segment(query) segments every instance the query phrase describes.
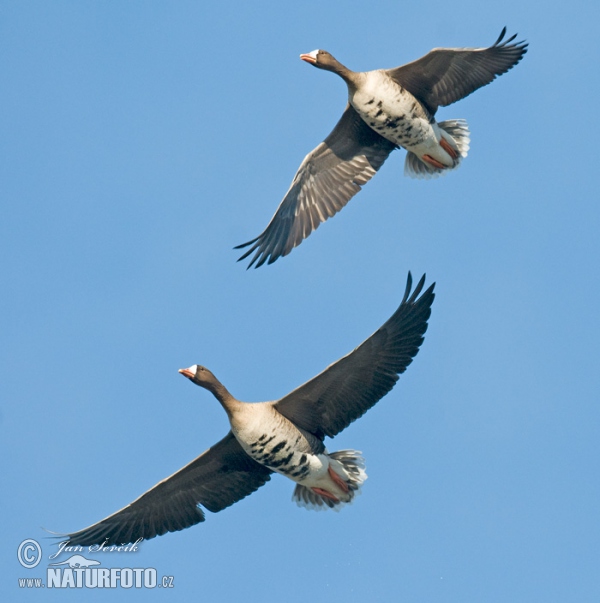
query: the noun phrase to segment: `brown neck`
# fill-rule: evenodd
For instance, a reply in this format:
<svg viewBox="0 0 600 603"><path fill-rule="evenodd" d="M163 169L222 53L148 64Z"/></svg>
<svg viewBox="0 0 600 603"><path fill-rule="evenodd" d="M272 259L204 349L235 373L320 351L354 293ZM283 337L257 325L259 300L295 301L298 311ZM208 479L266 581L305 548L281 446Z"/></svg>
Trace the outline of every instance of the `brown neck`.
<svg viewBox="0 0 600 603"><path fill-rule="evenodd" d="M350 86L355 86L360 78L360 74L351 70L347 68L342 64L336 60L335 64L332 65L330 70L338 75Z"/></svg>
<svg viewBox="0 0 600 603"><path fill-rule="evenodd" d="M215 396L227 413L229 416L244 404L230 394L230 393L215 377L214 381L205 383L202 385Z"/></svg>

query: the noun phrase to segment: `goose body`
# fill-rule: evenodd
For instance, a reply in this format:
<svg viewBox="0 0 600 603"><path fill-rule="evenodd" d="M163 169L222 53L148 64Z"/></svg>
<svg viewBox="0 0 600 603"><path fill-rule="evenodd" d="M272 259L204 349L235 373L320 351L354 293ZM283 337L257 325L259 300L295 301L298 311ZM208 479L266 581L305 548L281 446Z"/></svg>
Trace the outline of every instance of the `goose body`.
<svg viewBox="0 0 600 603"><path fill-rule="evenodd" d="M282 474L298 484L294 498L300 506L317 507L322 505L333 506L337 503L351 501L355 492L366 478L366 473L360 470L364 468L364 462L356 451L344 451L352 460L350 464L342 463L334 457L330 456L321 440L313 435L300 429L275 409L275 403L263 403L245 404L243 413L231 419L232 432L245 452L257 462L275 472ZM310 501L299 495L303 488L312 490L313 495L307 495ZM196 373L198 366L182 371L188 377Z"/></svg>
<svg viewBox="0 0 600 603"><path fill-rule="evenodd" d="M205 520L203 507L212 512L218 512L245 497L267 482L275 471L295 482L293 499L298 505L315 509L339 508L352 501L367 477L361 453L353 450L327 451L323 439L334 436L363 414L389 392L416 355L423 340L434 297L433 284L423 293L424 275L413 291L409 272L405 294L399 307L389 320L356 349L331 365L318 375L277 401L250 403L238 401L206 367L195 365L179 371L188 379L212 393L226 411L231 429L225 437L176 473L160 482L126 507L87 528L67 535L71 545L124 544L187 528Z"/></svg>
<svg viewBox="0 0 600 603"><path fill-rule="evenodd" d="M436 168L428 173L429 176L438 175L457 166L462 157L454 139L440 127L416 98L382 69L361 74L359 88L351 87L349 91L349 103L366 124L397 147L403 147L423 161ZM468 150L468 141L462 141ZM446 145L439 144L442 139ZM418 174L408 173L414 177Z"/></svg>
<svg viewBox="0 0 600 603"><path fill-rule="evenodd" d="M527 50L526 42L511 43L516 36L504 40L505 27L496 42L488 48L436 48L418 60L393 69L384 69L355 73L340 63L328 51L318 50L299 55L301 59L318 68L333 72L345 81L348 91L348 103L341 118L327 138L304 158L287 192L266 228L259 236L235 248L248 248L238 260L251 257L248 267L269 264L288 254L323 222L337 213L378 171L392 151L400 147L406 148L405 175L418 178L433 178L456 168L466 156L470 146L470 133L465 119L454 119L436 122L435 115L439 106L447 106L467 96L509 70L519 62Z"/></svg>

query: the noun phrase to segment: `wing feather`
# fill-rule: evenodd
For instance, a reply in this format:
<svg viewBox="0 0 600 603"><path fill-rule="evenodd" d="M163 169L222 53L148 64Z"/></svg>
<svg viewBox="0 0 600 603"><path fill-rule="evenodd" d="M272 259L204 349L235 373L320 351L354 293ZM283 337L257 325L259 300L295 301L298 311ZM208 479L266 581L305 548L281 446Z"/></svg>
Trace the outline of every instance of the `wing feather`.
<svg viewBox="0 0 600 603"><path fill-rule="evenodd" d="M235 248L249 247L239 259L243 260L253 254L248 267L253 265L257 268L266 262L270 264L279 258L288 254L327 219L342 209L348 202L377 171L396 146L369 128L349 104L340 120L327 138L306 156L292 182L291 186L265 230L256 238Z"/></svg>
<svg viewBox="0 0 600 603"><path fill-rule="evenodd" d="M496 77L505 73L518 63L527 51L528 44L524 41L510 44L515 38L516 34L502 42L506 32L505 26L496 42L488 48L436 48L421 58L405 65L385 71L425 105L433 116L439 106L447 106L467 96L479 88L492 82Z"/></svg>
<svg viewBox="0 0 600 603"><path fill-rule="evenodd" d="M127 506L106 518L80 531L68 534L70 545L123 544L137 541L140 537L146 540L166 533L182 530L205 520L200 504L212 512L217 512L249 495L269 480L272 472L249 457L243 450L231 432L223 439L176 473L160 482Z"/></svg>
<svg viewBox="0 0 600 603"><path fill-rule="evenodd" d="M412 278L409 273L404 297L398 309L386 323L356 349L330 366L324 371L277 402L274 407L282 414L301 428L315 435L322 440L325 435L333 437L362 415L392 389L399 377L411 363L424 339L434 297L433 284L419 297L425 282L424 275L411 294Z"/></svg>

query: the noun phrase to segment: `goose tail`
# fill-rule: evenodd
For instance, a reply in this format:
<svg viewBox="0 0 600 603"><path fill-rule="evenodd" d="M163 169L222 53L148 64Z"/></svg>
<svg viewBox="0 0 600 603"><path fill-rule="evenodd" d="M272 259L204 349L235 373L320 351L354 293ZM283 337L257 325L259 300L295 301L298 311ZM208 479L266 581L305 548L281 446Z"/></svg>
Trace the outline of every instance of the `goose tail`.
<svg viewBox="0 0 600 603"><path fill-rule="evenodd" d="M453 167L445 168L439 168L423 161L415 154L408 150L405 161L404 174L409 177L423 179L429 179L438 177L458 167L463 159L467 156L470 146L470 132L466 120L462 119L454 119L440 122L436 125L454 142L448 142L458 151L459 157L457 158Z"/></svg>
<svg viewBox="0 0 600 603"><path fill-rule="evenodd" d="M317 511L331 509L338 511L345 505L351 503L360 492L361 486L367 478L364 459L360 451L352 450L341 450L329 454L330 469L346 483L347 491L344 500L322 495L316 492L311 488L299 484L295 487L292 499L299 506Z"/></svg>

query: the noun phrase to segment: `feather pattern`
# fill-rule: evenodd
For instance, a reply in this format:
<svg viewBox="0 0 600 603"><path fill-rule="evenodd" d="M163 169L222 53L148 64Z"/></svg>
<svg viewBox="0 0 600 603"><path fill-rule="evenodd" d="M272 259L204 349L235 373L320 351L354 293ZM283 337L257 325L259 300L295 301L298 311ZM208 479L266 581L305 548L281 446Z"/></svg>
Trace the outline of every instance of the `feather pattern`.
<svg viewBox="0 0 600 603"><path fill-rule="evenodd" d="M119 544L136 541L140 538L145 540L192 526L205 520L204 511L197 505L201 504L211 512L218 512L249 495L269 480L272 471L250 458L243 450L230 431L223 439L176 473L165 479L124 508L87 528L68 535L71 545L89 545L98 543Z"/></svg>
<svg viewBox="0 0 600 603"><path fill-rule="evenodd" d="M250 247L237 261L243 260L254 253L248 268L254 265L258 268L266 262L270 264L280 257L287 255L322 223L342 209L354 195L360 191L362 186L372 178L396 146L369 128L349 104L337 125L327 138L305 157L292 182L291 186L265 230L256 238L235 248Z"/></svg>
<svg viewBox="0 0 600 603"><path fill-rule="evenodd" d="M388 75L417 98L433 116L439 106L446 106L464 98L479 88L492 82L496 77L505 73L517 64L527 51L527 43L523 41L509 44L516 38L516 34L502 42L506 32L505 26L498 39L492 46L485 48L440 48L434 49L420 59L396 68L385 71Z"/></svg>
<svg viewBox="0 0 600 603"><path fill-rule="evenodd" d="M296 425L322 439L326 436L333 437L362 415L392 389L398 379L415 357L423 340L435 295L431 286L419 297L425 283L425 275L421 278L411 295L412 279L410 272L402 303L390 319L370 337L353 351L330 366L324 371L277 402L274 408Z"/></svg>

